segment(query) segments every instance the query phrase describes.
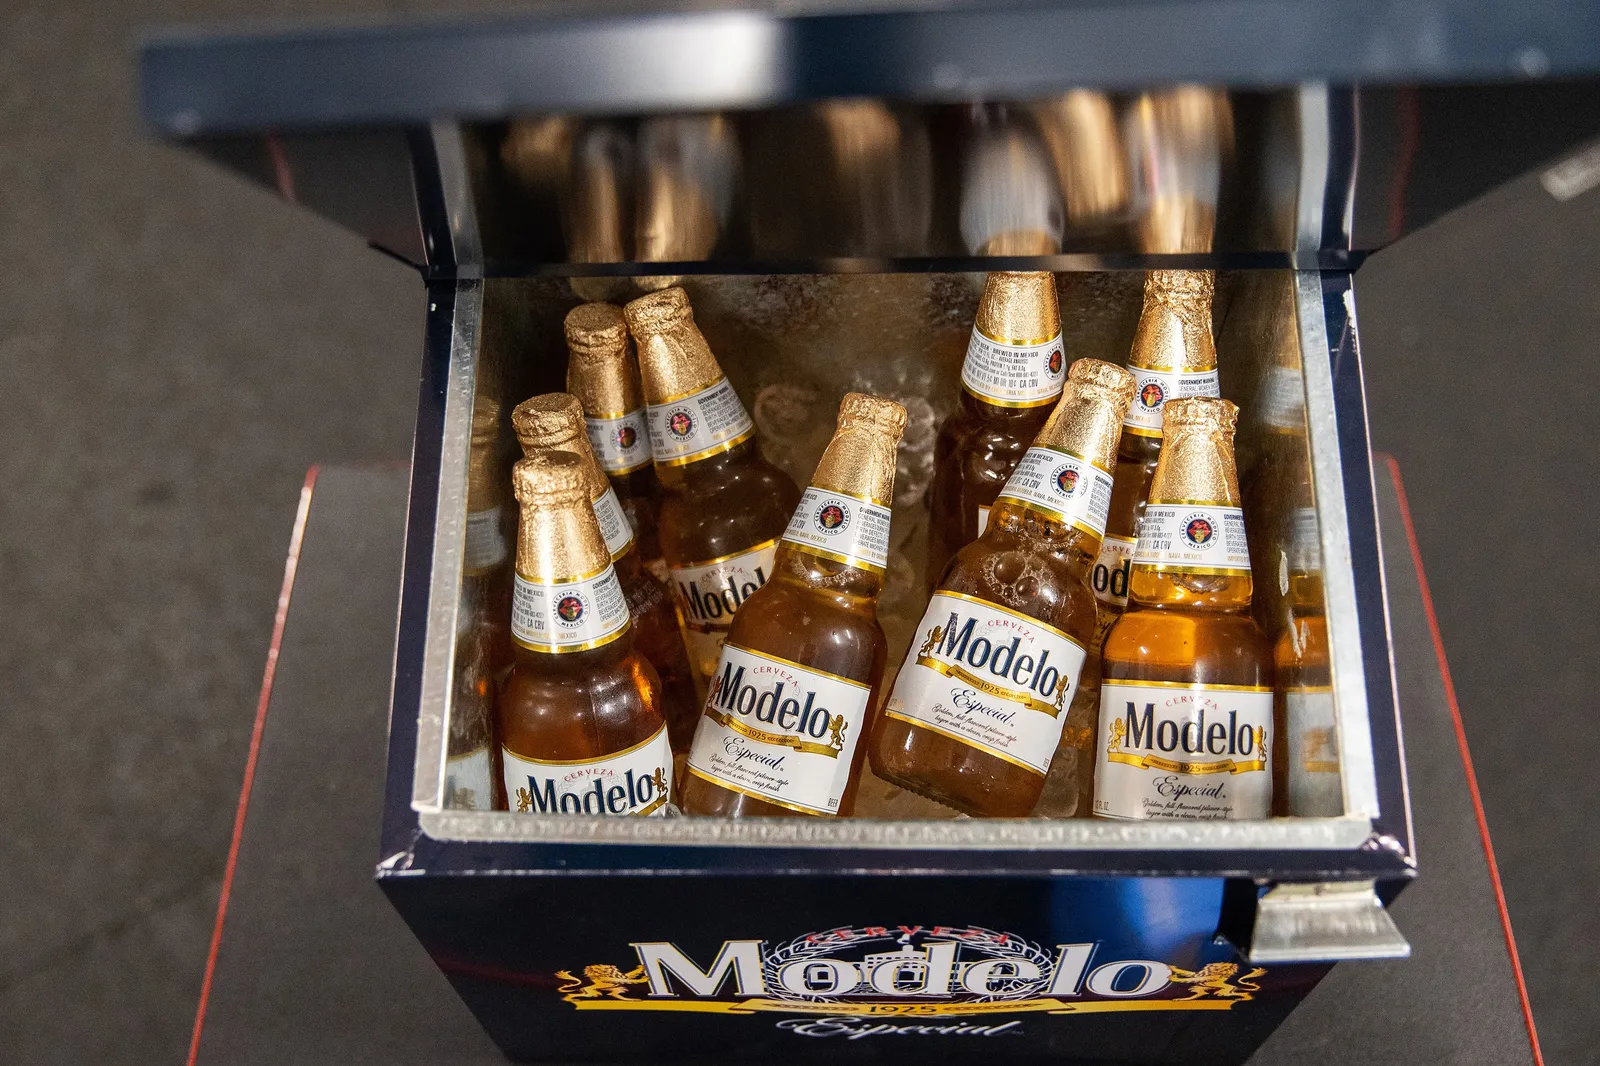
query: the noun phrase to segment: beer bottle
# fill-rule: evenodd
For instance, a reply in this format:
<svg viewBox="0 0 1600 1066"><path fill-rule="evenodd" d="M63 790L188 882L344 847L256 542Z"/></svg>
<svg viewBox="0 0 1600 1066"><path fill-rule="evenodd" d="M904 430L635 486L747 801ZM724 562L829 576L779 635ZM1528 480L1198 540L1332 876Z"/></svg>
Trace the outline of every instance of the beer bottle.
<svg viewBox="0 0 1600 1066"><path fill-rule="evenodd" d="M835 433L794 513L775 555L772 577L741 606L727 635L688 760L682 803L685 813L734 816L781 815L841 816L851 814L865 749L861 741L876 703L886 655L886 640L875 610L888 560L890 520L897 447L905 426L906 410L891 400L853 393L842 400Z"/></svg>
<svg viewBox="0 0 1600 1066"><path fill-rule="evenodd" d="M1093 814L1122 819L1248 819L1268 816L1272 798L1271 749L1276 740L1273 706L1273 669L1270 646L1251 614L1252 578L1232 446L1238 408L1227 400L1195 397L1170 401L1164 409L1162 448L1140 528L1130 579L1131 608L1114 623L1104 643Z"/></svg>
<svg viewBox="0 0 1600 1066"><path fill-rule="evenodd" d="M517 463L513 470L514 493L522 508L516 550L512 621L515 663L496 705L506 795L513 811L538 814L663 815L671 793L673 764L656 672L633 647L628 607L591 505L585 463L570 453L546 451Z"/></svg>
<svg viewBox="0 0 1600 1066"><path fill-rule="evenodd" d="M702 690L717 666L722 644L736 609L771 576L776 545L800 496L791 478L761 456L753 423L694 322L687 294L676 286L631 301L624 310L637 344L655 469L663 490L658 529L692 669Z"/></svg>
<svg viewBox="0 0 1600 1066"><path fill-rule="evenodd" d="M1024 816L1034 809L1061 741L1066 715L1096 624L1095 598L1088 582L1112 493L1112 459L1134 384L1128 372L1109 363L1083 358L1074 363L1060 402L998 496L983 536L957 553L938 584L872 739L872 768L879 777L972 815Z"/></svg>
<svg viewBox="0 0 1600 1066"><path fill-rule="evenodd" d="M1138 539L1138 528L1161 449L1163 407L1169 399L1191 396L1219 396L1217 361L1210 318L1215 275L1207 271L1150 271L1145 284L1143 307L1128 363L1135 380L1135 395L1124 424L1118 451L1112 502L1105 535L1094 569L1093 586L1100 603L1100 627L1094 647L1098 649L1112 623L1127 607L1131 561Z"/></svg>
<svg viewBox="0 0 1600 1066"><path fill-rule="evenodd" d="M1292 516L1288 562L1287 623L1274 646L1280 743L1273 749L1275 814L1298 816L1339 816L1344 812L1338 736L1322 585L1318 518L1307 485Z"/></svg>
<svg viewBox="0 0 1600 1066"><path fill-rule="evenodd" d="M637 547L647 568L665 583L669 576L661 556L657 528L660 488L653 469L650 442L638 372L622 309L612 304L597 302L574 307L565 318L564 330L569 353L567 388L582 404L587 435L597 461L609 480L637 538Z"/></svg>
<svg viewBox="0 0 1600 1066"><path fill-rule="evenodd" d="M674 750L685 750L692 737L698 703L689 666L666 587L643 567L631 527L612 488L596 462L584 429L583 410L575 397L561 392L536 396L518 405L512 412L513 427L528 456L551 450L573 453L581 462L595 515L627 602L636 648L656 668L662 686L662 711L669 725Z"/></svg>
<svg viewBox="0 0 1600 1066"><path fill-rule="evenodd" d="M1048 273L989 273L982 295L962 371L962 387L957 408L942 426L935 447L935 470L930 492L931 519L926 580L929 590L936 586L952 555L984 532L993 502L1047 418L1062 389L1065 373L1059 311L1054 276Z"/></svg>

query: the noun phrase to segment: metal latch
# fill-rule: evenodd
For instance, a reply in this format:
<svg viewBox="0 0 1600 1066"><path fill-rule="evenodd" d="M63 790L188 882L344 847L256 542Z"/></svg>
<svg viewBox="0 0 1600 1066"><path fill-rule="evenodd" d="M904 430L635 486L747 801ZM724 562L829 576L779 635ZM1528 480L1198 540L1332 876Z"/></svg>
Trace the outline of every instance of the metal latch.
<svg viewBox="0 0 1600 1066"><path fill-rule="evenodd" d="M1335 961L1357 959L1408 958L1411 948L1379 900L1372 881L1276 885L1259 898L1249 953L1250 963Z"/></svg>

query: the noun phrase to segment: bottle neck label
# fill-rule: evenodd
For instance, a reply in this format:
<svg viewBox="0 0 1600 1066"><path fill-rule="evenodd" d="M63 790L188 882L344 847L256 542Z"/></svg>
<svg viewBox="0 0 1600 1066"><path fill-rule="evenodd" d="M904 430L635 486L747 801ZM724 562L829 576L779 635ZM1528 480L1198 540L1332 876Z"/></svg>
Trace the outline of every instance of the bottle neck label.
<svg viewBox="0 0 1600 1066"><path fill-rule="evenodd" d="M1242 510L1237 507L1206 504L1151 504L1147 505L1140 521L1138 541L1133 562L1135 566L1148 566L1161 571L1208 575L1224 575L1250 572L1250 560Z"/></svg>
<svg viewBox="0 0 1600 1066"><path fill-rule="evenodd" d="M1053 520L1067 524L1095 538L1103 538L1109 512L1113 483L1112 474L1080 456L1054 448L1034 446L1026 452L1002 490L999 498L1041 513Z"/></svg>
<svg viewBox="0 0 1600 1066"><path fill-rule="evenodd" d="M613 488L608 485L604 492L591 503L609 553L613 561L619 559L631 549L635 540L633 528Z"/></svg>
<svg viewBox="0 0 1600 1066"><path fill-rule="evenodd" d="M709 687L704 709L688 759L689 772L735 792L807 814L836 815L849 784L855 750L860 741L871 692L868 685L734 644L726 644Z"/></svg>
<svg viewBox="0 0 1600 1066"><path fill-rule="evenodd" d="M602 418L585 418L585 428L593 451L602 469L610 476L622 476L647 466L652 460L652 449L646 411L642 408L616 417Z"/></svg>
<svg viewBox="0 0 1600 1066"><path fill-rule="evenodd" d="M1289 689L1285 697L1285 717L1288 736L1287 754L1288 813L1293 816L1307 817L1322 816L1334 817L1344 814L1334 696L1330 687L1308 687Z"/></svg>
<svg viewBox="0 0 1600 1066"><path fill-rule="evenodd" d="M492 810L490 749L486 746L468 753L449 756L446 762L445 777L444 806L448 809Z"/></svg>
<svg viewBox="0 0 1600 1066"><path fill-rule="evenodd" d="M887 568L891 510L867 498L808 486L782 539L803 550L881 575Z"/></svg>
<svg viewBox="0 0 1600 1066"><path fill-rule="evenodd" d="M974 327L962 371L962 384L967 391L984 402L1000 407L1029 408L1054 403L1062 393L1066 373L1061 334L1043 340L1014 343L992 339Z"/></svg>
<svg viewBox="0 0 1600 1066"><path fill-rule="evenodd" d="M1087 652L1063 632L1020 613L980 599L942 590L932 597L884 712L889 716L954 739L994 757L1045 777L1057 748Z"/></svg>
<svg viewBox="0 0 1600 1066"><path fill-rule="evenodd" d="M627 630L630 620L627 604L612 566L608 563L599 573L579 578L554 582L533 582L519 573L515 575L512 609L512 633L517 643L533 651L548 653L571 653L599 647L618 639Z"/></svg>
<svg viewBox="0 0 1600 1066"><path fill-rule="evenodd" d="M468 576L477 576L495 567L505 560L508 554L508 545L505 533L503 509L498 505L486 510L467 512L463 559L464 573Z"/></svg>
<svg viewBox="0 0 1600 1066"><path fill-rule="evenodd" d="M730 382L724 377L707 388L658 405L653 403L646 408L651 450L656 464L670 466L683 465L731 449L751 436L754 432L753 423Z"/></svg>
<svg viewBox="0 0 1600 1066"><path fill-rule="evenodd" d="M664 816L671 793L673 762L667 731L664 725L648 739L625 750L592 760L554 761L531 759L502 747L503 771L508 803L518 813L606 816Z"/></svg>
<svg viewBox="0 0 1600 1066"><path fill-rule="evenodd" d="M1133 401L1123 423L1124 429L1137 435L1160 437L1162 432L1164 406L1168 400L1192 397L1220 397L1218 372L1216 368L1200 371L1184 371L1152 370L1129 367L1130 372L1134 375L1136 388Z"/></svg>
<svg viewBox="0 0 1600 1066"><path fill-rule="evenodd" d="M1207 820L1268 818L1273 790L1270 763L1273 723L1273 694L1271 688L1102 680L1093 813L1106 818Z"/></svg>
<svg viewBox="0 0 1600 1066"><path fill-rule="evenodd" d="M706 684L717 666L725 637L735 612L771 576L778 540L773 538L744 551L710 561L670 567L671 584L684 632L686 648L698 678Z"/></svg>

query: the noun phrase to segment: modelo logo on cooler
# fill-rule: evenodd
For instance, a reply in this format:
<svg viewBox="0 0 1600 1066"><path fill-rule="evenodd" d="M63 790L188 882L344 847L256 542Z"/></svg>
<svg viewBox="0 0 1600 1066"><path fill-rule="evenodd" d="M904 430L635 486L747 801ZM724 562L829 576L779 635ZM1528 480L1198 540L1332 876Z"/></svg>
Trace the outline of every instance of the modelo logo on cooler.
<svg viewBox="0 0 1600 1066"><path fill-rule="evenodd" d="M636 965L595 964L556 972L562 999L579 1010L661 1010L746 1015L760 1011L800 1016L777 1020L776 1027L799 1036L856 1039L884 1035L979 1036L1021 1035L1025 1022L1016 1015L1139 1010L1228 1010L1255 997L1268 970L1224 961L1198 963L1193 971L1164 961L1110 956L1099 941L1046 945L1013 934L979 927L898 925L840 928L775 943L766 939L726 939L714 954L697 959L669 941L630 942Z"/></svg>

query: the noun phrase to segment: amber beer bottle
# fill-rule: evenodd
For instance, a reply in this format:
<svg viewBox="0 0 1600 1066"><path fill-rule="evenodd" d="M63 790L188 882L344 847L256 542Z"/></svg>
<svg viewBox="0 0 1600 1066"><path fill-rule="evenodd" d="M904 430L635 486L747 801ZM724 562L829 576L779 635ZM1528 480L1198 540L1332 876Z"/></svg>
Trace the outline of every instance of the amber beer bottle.
<svg viewBox="0 0 1600 1066"><path fill-rule="evenodd" d="M1112 459L1134 384L1127 372L1111 364L1084 358L1074 363L1060 402L998 496L984 535L958 552L939 583L872 738L872 768L879 777L972 815L1023 816L1035 808L1057 749L1087 649L1096 631L1096 602L1088 582L1112 493Z"/></svg>
<svg viewBox="0 0 1600 1066"><path fill-rule="evenodd" d="M1135 395L1124 423L1118 451L1112 503L1105 536L1093 571L1093 585L1101 606L1097 650L1114 620L1127 608L1131 563L1138 536L1138 523L1145 506L1161 448L1164 404L1171 399L1193 396L1215 397L1220 395L1211 317L1214 277L1210 271L1150 271L1145 284L1144 303L1128 363L1135 380Z"/></svg>
<svg viewBox="0 0 1600 1066"><path fill-rule="evenodd" d="M1164 412L1164 440L1140 530L1130 581L1131 608L1110 628L1103 650L1093 814L1125 819L1249 819L1269 816L1272 799L1272 746L1275 742L1272 650L1250 612L1253 583L1232 447L1238 408L1225 399L1193 398L1169 401Z"/></svg>
<svg viewBox="0 0 1600 1066"><path fill-rule="evenodd" d="M517 463L513 471L514 491L522 509L517 541L512 619L515 663L496 705L506 794L512 811L538 814L663 815L671 793L673 764L666 724L660 711L660 684L653 667L634 649L627 605L591 506L584 462L570 453L548 451Z"/></svg>
<svg viewBox="0 0 1600 1066"><path fill-rule="evenodd" d="M709 682L735 611L771 576L776 546L800 495L791 478L761 457L753 422L695 324L686 292L674 286L630 302L624 310L637 343L655 468L663 490L658 531L693 671L701 688Z"/></svg>
<svg viewBox="0 0 1600 1066"><path fill-rule="evenodd" d="M869 730L886 656L886 640L875 610L888 560L890 520L897 447L905 427L906 409L891 400L854 393L843 398L835 432L778 546L771 578L742 605L729 630L690 752L682 802L685 813L734 816L778 815L846 816L851 813L865 750L862 735Z"/></svg>
<svg viewBox="0 0 1600 1066"><path fill-rule="evenodd" d="M674 750L684 751L692 738L698 703L690 669L667 588L643 566L630 525L612 487L597 464L586 437L582 410L576 398L561 392L532 397L513 409L512 424L522 446L530 456L549 449L574 454L583 466L593 509L626 599L637 649L656 669L662 684L662 709L670 728Z"/></svg>
<svg viewBox="0 0 1600 1066"><path fill-rule="evenodd" d="M994 501L1047 418L1062 389L1066 371L1055 281L1052 274L999 272L988 274L962 370L962 387L957 408L942 426L935 447L935 470L930 492L931 520L926 578L929 589L936 586L952 555L983 533Z"/></svg>
<svg viewBox="0 0 1600 1066"><path fill-rule="evenodd" d="M1280 741L1274 752L1275 813L1296 816L1338 816L1344 812L1339 746L1321 574L1318 514L1310 503L1308 484L1300 498L1303 505L1294 509L1288 559L1287 623L1274 645Z"/></svg>
<svg viewBox="0 0 1600 1066"><path fill-rule="evenodd" d="M596 460L608 478L636 534L638 549L647 568L665 583L669 577L661 555L657 528L660 488L653 467L650 441L639 377L622 308L598 301L573 308L565 318L564 328L569 354L567 388L582 404L587 435Z"/></svg>

